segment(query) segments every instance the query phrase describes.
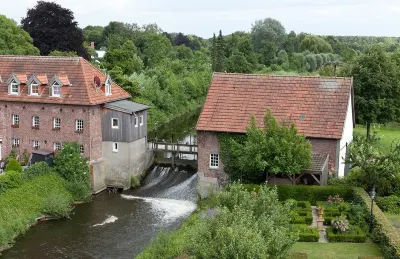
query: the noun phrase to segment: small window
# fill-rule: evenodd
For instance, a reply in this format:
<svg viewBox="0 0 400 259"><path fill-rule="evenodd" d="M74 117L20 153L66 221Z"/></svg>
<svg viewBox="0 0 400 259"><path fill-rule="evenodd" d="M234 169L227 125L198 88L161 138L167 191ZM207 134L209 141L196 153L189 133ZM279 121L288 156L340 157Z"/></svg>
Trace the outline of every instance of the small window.
<svg viewBox="0 0 400 259"><path fill-rule="evenodd" d="M119 122L118 118L112 118L112 128L114 129L118 129L119 127Z"/></svg>
<svg viewBox="0 0 400 259"><path fill-rule="evenodd" d="M39 128L39 116L33 116L32 119L32 127L35 128Z"/></svg>
<svg viewBox="0 0 400 259"><path fill-rule="evenodd" d="M58 83L54 83L52 86L52 96L55 97L61 97L61 87Z"/></svg>
<svg viewBox="0 0 400 259"><path fill-rule="evenodd" d="M80 145L80 154L83 155L84 153L84 145Z"/></svg>
<svg viewBox="0 0 400 259"><path fill-rule="evenodd" d="M19 125L19 115L12 115L12 126L14 127L18 127Z"/></svg>
<svg viewBox="0 0 400 259"><path fill-rule="evenodd" d="M138 127L138 119L135 115L134 119L135 127Z"/></svg>
<svg viewBox="0 0 400 259"><path fill-rule="evenodd" d="M20 144L20 140L17 138L13 138L13 147L19 147Z"/></svg>
<svg viewBox="0 0 400 259"><path fill-rule="evenodd" d="M61 143L57 142L58 143L54 143L54 151L57 151L62 149L62 147Z"/></svg>
<svg viewBox="0 0 400 259"><path fill-rule="evenodd" d="M143 116L141 116L139 117L140 125L141 127L143 124Z"/></svg>
<svg viewBox="0 0 400 259"><path fill-rule="evenodd" d="M30 88L31 90L30 95L39 95L39 85L37 84L31 84L31 88Z"/></svg>
<svg viewBox="0 0 400 259"><path fill-rule="evenodd" d="M217 169L219 166L219 154L210 154L210 168Z"/></svg>
<svg viewBox="0 0 400 259"><path fill-rule="evenodd" d="M56 130L60 129L61 125L61 119L59 118L54 118L53 121L53 129L57 129Z"/></svg>
<svg viewBox="0 0 400 259"><path fill-rule="evenodd" d="M78 132L82 132L83 130L83 120L76 120L76 131Z"/></svg>
<svg viewBox="0 0 400 259"><path fill-rule="evenodd" d="M19 84L17 83L13 80L10 85L10 94L17 95L19 94Z"/></svg>
<svg viewBox="0 0 400 259"><path fill-rule="evenodd" d="M113 143L113 152L118 152L118 143Z"/></svg>
<svg viewBox="0 0 400 259"><path fill-rule="evenodd" d="M40 147L40 142L36 140L34 140L33 143L33 148L35 149L39 149Z"/></svg>
<svg viewBox="0 0 400 259"><path fill-rule="evenodd" d="M112 84L108 83L105 85L106 95L112 95L111 85Z"/></svg>

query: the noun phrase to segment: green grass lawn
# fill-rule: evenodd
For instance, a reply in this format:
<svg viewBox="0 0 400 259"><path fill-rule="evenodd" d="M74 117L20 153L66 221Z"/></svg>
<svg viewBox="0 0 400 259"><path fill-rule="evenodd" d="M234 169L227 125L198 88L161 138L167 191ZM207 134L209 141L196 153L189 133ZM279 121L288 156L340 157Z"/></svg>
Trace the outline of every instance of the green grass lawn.
<svg viewBox="0 0 400 259"><path fill-rule="evenodd" d="M398 140L400 140L400 125L390 124L388 125L372 125L371 128L371 133L376 129L377 129L379 133L378 134L381 138L378 145L383 148L389 148L393 141L397 139ZM366 134L366 130L365 126L359 125L358 124L354 130L354 133L364 134L365 135Z"/></svg>
<svg viewBox="0 0 400 259"><path fill-rule="evenodd" d="M400 231L399 228L400 230L400 215L385 213L386 218L391 222L394 227Z"/></svg>
<svg viewBox="0 0 400 259"><path fill-rule="evenodd" d="M308 253L308 259L322 259L320 258L329 259L358 259L358 256L364 255L375 256L382 256L379 246L373 243L322 243L302 242L298 242L291 248L290 252L297 252Z"/></svg>

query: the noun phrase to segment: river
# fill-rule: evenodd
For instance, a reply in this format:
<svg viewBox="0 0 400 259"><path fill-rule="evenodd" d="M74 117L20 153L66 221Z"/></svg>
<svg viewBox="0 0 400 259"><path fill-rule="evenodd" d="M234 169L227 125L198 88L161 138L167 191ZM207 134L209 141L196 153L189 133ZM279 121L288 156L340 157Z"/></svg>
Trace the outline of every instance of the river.
<svg viewBox="0 0 400 259"><path fill-rule="evenodd" d="M2 258L38 258L43 259L68 258L111 258L122 259L133 258L143 250L160 231L176 229L196 208L196 188L197 176L193 170L172 169L168 167L155 167L148 169L148 174L143 183L142 187L115 194L103 192L95 196L90 203L82 204L75 207L74 212L70 219L57 220L41 223L33 227L24 235L18 238L12 248L3 252ZM186 114L166 125L157 128L157 132L149 133L149 139L155 138L170 140L182 140L193 134L199 111Z"/></svg>

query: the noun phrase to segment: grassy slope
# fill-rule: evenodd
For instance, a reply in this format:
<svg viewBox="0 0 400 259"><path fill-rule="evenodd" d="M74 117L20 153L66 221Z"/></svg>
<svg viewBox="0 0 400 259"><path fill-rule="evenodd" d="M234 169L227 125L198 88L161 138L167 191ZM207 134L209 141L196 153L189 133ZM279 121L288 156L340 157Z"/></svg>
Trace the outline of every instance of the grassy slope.
<svg viewBox="0 0 400 259"><path fill-rule="evenodd" d="M379 133L378 134L381 138L381 139L378 145L383 148L389 148L393 141L397 139L398 140L400 140L400 126L398 125L389 125L385 126L381 125L377 125L376 124L375 129L377 129ZM366 134L366 128L363 126L359 125L358 124L354 130L354 133L365 134ZM374 129L374 126L371 127L371 133Z"/></svg>
<svg viewBox="0 0 400 259"><path fill-rule="evenodd" d="M400 231L400 215L385 213L385 215L390 222L391 222L394 227Z"/></svg>
<svg viewBox="0 0 400 259"><path fill-rule="evenodd" d="M363 243L359 244L355 243L333 243L321 244L323 243L298 242L291 248L290 252L299 252L308 253L308 259L322 259L320 258L329 259L357 259L360 255L378 256L382 256L379 246L377 244L369 243Z"/></svg>

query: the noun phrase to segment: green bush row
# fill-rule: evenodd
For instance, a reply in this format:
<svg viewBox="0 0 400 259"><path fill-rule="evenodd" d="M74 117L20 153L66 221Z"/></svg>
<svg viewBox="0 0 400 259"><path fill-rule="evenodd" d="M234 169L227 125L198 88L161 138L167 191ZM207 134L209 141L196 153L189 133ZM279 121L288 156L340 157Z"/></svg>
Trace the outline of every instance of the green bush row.
<svg viewBox="0 0 400 259"><path fill-rule="evenodd" d="M312 223L313 219L313 217L311 216L299 216L295 218L294 224L303 224L310 225Z"/></svg>
<svg viewBox="0 0 400 259"><path fill-rule="evenodd" d="M43 176L39 176L32 180L27 181L18 187L11 189L0 195L0 247L9 245L16 236L24 233L35 220L35 219L44 214L63 217L68 215L71 209L72 197L70 193L66 189L66 181L56 174L50 174Z"/></svg>
<svg viewBox="0 0 400 259"><path fill-rule="evenodd" d="M327 236L329 241L332 242L343 242L360 243L364 243L366 240L366 236L365 232L361 230L362 229L357 226L352 226L349 230L348 232L342 233L337 233L335 234L332 228L326 228Z"/></svg>
<svg viewBox="0 0 400 259"><path fill-rule="evenodd" d="M400 235L399 231L395 229L378 206L373 206L374 225L373 234L373 238L375 242L379 243L385 258L400 258ZM369 209L367 210L371 210L371 200L370 196L366 193L364 189L357 187L354 190L354 197L358 202L362 202Z"/></svg>
<svg viewBox="0 0 400 259"><path fill-rule="evenodd" d="M317 242L319 239L319 233L317 229L315 228L311 228L306 225L294 225L293 227L293 231L299 231L299 242Z"/></svg>
<svg viewBox="0 0 400 259"><path fill-rule="evenodd" d="M390 196L382 197L378 197L376 200L376 202L379 207L382 211L391 213L396 214L400 214L400 196L392 195Z"/></svg>

